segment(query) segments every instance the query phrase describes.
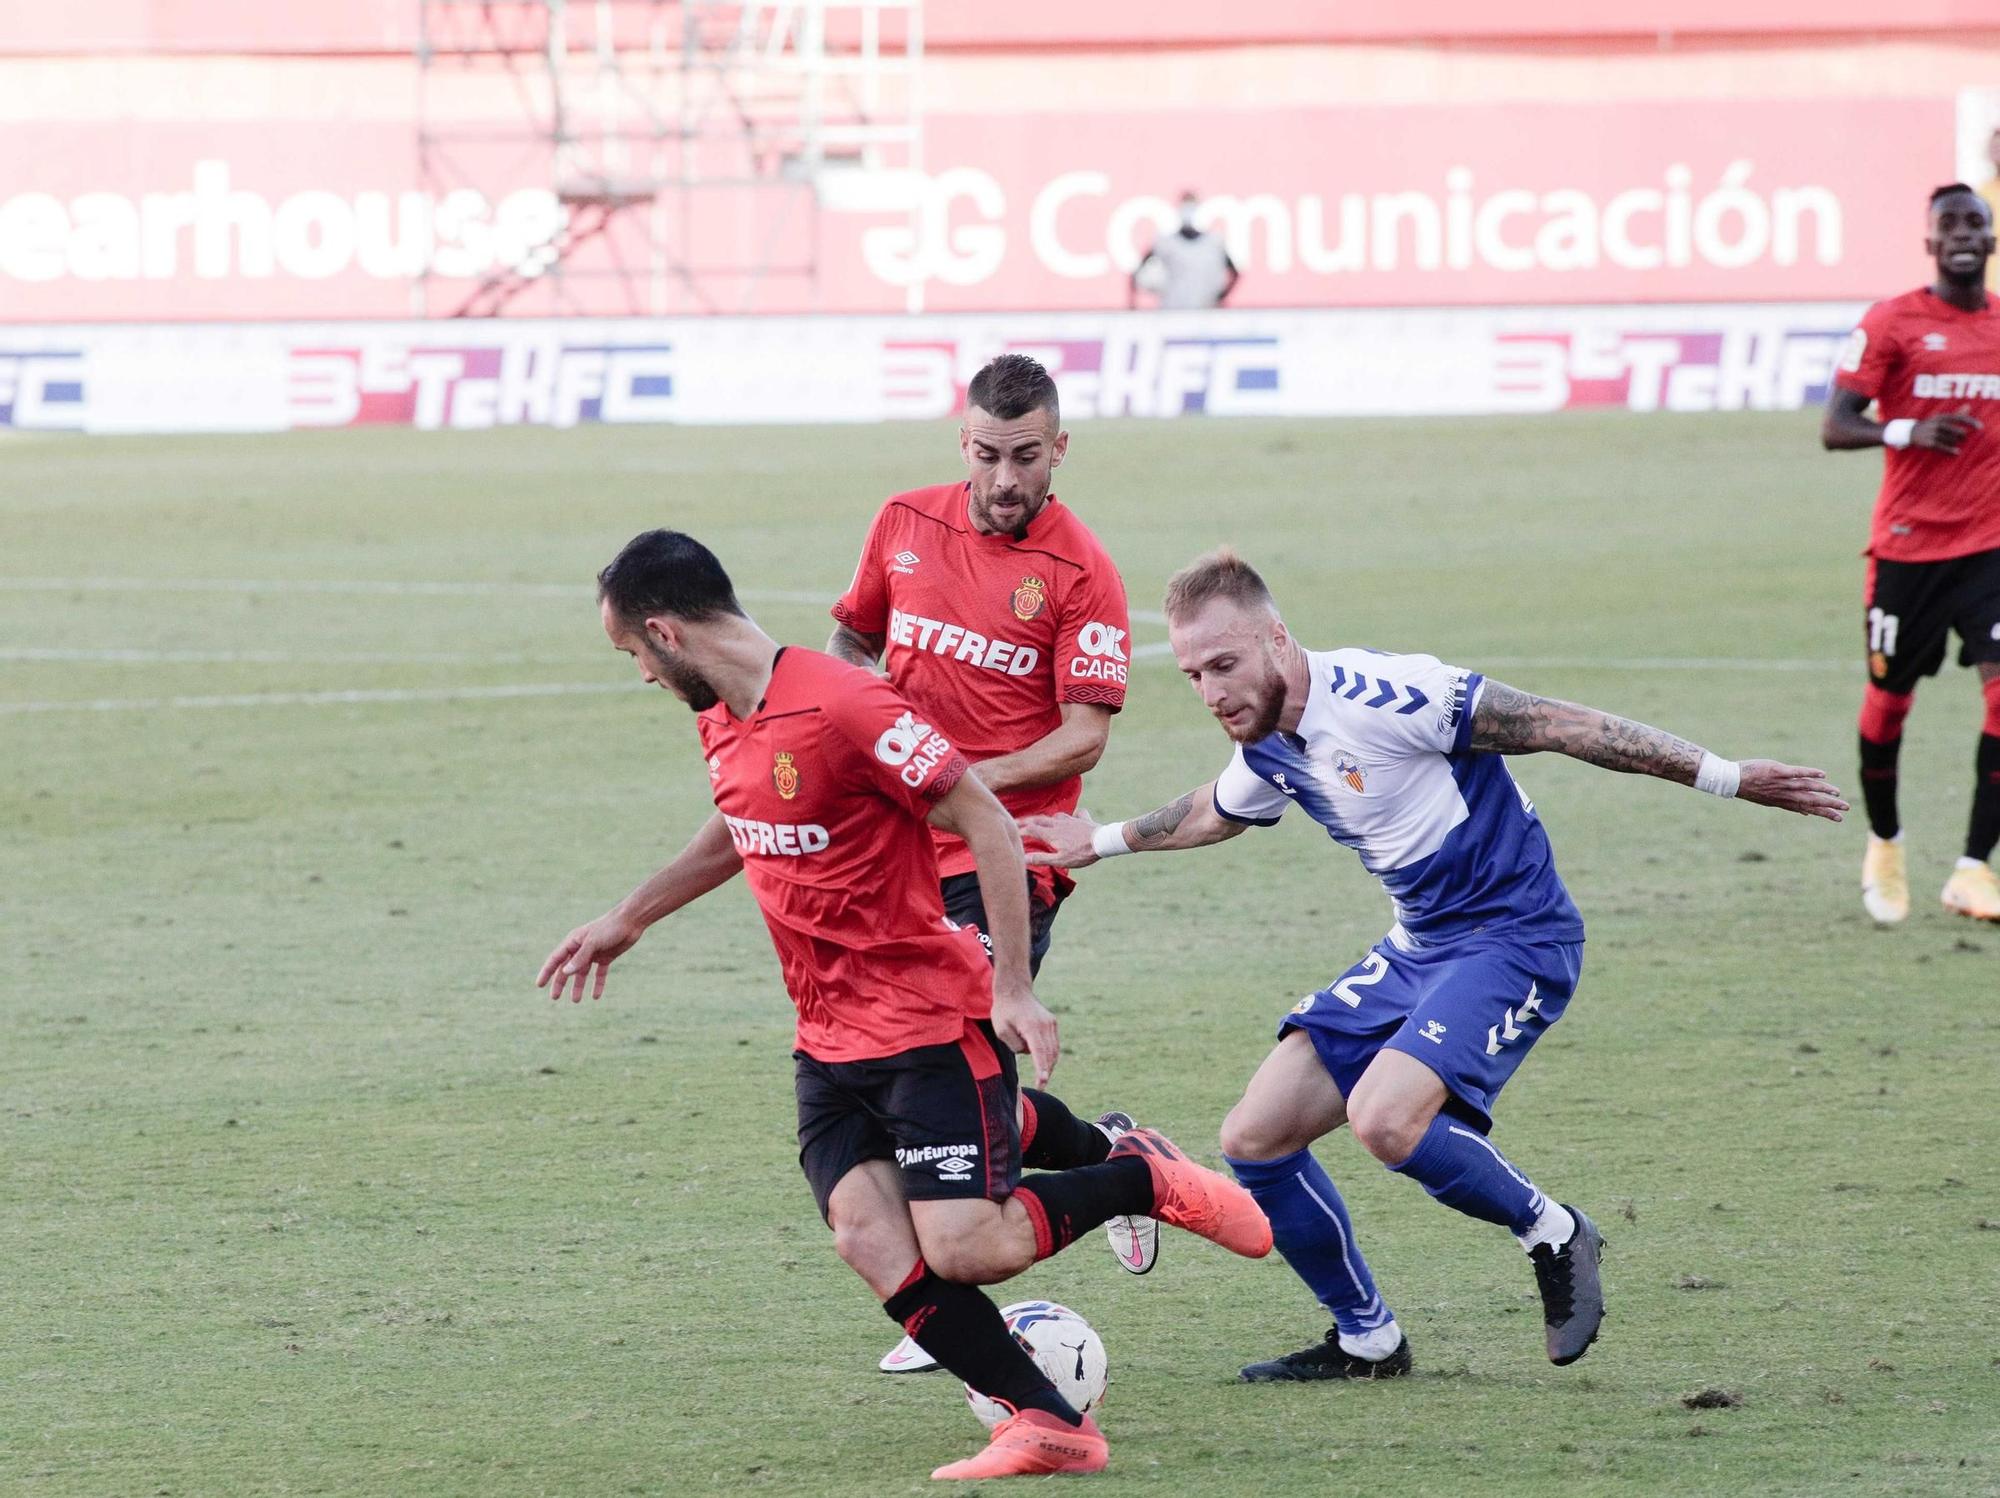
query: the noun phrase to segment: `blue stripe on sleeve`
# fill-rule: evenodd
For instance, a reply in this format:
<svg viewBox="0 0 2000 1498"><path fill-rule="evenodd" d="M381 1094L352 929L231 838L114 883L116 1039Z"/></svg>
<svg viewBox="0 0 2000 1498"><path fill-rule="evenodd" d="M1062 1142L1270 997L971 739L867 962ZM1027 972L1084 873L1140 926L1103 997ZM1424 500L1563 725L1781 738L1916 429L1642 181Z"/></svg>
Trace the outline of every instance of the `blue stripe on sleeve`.
<svg viewBox="0 0 2000 1498"><path fill-rule="evenodd" d="M1467 751L1471 740L1475 706L1479 692L1485 680L1482 673L1471 673L1467 676L1464 697L1464 704L1454 737L1451 753L1461 754Z"/></svg>
<svg viewBox="0 0 2000 1498"><path fill-rule="evenodd" d="M1275 826L1280 819L1276 817L1268 818L1258 818L1234 813L1222 805L1217 791L1212 797L1214 808L1220 816L1231 822L1243 825L1264 827Z"/></svg>

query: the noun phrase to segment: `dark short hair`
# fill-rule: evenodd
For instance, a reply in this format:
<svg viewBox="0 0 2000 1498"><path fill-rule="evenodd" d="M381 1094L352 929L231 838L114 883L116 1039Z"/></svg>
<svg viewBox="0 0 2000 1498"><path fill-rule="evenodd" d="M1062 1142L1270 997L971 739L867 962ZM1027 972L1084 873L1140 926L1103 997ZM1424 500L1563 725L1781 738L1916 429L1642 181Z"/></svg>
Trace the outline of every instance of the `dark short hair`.
<svg viewBox="0 0 2000 1498"><path fill-rule="evenodd" d="M626 621L662 614L698 622L726 615L744 615L728 575L715 555L697 540L679 531L656 529L635 536L597 576L599 597Z"/></svg>
<svg viewBox="0 0 2000 1498"><path fill-rule="evenodd" d="M1928 202L1932 208L1941 200L1947 197L1962 194L1980 197L1978 191L1971 186L1962 182L1952 182L1937 187L1931 192Z"/></svg>
<svg viewBox="0 0 2000 1498"><path fill-rule="evenodd" d="M1055 382L1041 363L1028 355L1012 353L997 356L976 373L967 390L967 408L975 407L1002 421L1012 421L1036 410L1046 409L1060 422L1059 398Z"/></svg>

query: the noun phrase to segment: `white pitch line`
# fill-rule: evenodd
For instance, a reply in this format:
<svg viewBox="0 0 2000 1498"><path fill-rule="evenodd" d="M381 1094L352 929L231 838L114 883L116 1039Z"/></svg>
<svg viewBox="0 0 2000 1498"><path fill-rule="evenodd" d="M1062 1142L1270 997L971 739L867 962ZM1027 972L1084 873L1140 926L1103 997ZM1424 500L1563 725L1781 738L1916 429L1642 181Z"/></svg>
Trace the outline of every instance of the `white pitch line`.
<svg viewBox="0 0 2000 1498"><path fill-rule="evenodd" d="M419 689L379 689L151 698L119 698L60 701L0 702L0 716L36 713L140 711L219 708L249 708L283 706L316 706L510 699L624 692L636 690L639 683L561 683L482 687Z"/></svg>
<svg viewBox="0 0 2000 1498"><path fill-rule="evenodd" d="M311 579L221 579L81 577L0 577L0 592L76 593L137 592L172 593L275 594L279 593L374 596L501 596L588 599L593 591L588 583L479 581ZM833 588L825 590L739 589L739 597L749 602L830 605L845 589Z"/></svg>
<svg viewBox="0 0 2000 1498"><path fill-rule="evenodd" d="M107 664L451 665L576 665L579 657L573 655L484 654L466 653L310 652L262 650L168 650L0 647L0 662Z"/></svg>
<svg viewBox="0 0 2000 1498"><path fill-rule="evenodd" d="M1576 669L1622 671L1761 671L1784 672L1859 672L1864 664L1859 661L1813 658L1671 657L1609 658L1578 656L1552 656L1544 657L1490 657L1476 669Z"/></svg>
<svg viewBox="0 0 2000 1498"><path fill-rule="evenodd" d="M1575 656L1521 657L1487 657L1476 664L1478 670L1569 669L1617 671L1674 671L1859 672L1860 662L1806 658L1652 657L1610 658ZM1160 641L1134 647L1133 660L1150 660L1172 656L1171 643Z"/></svg>

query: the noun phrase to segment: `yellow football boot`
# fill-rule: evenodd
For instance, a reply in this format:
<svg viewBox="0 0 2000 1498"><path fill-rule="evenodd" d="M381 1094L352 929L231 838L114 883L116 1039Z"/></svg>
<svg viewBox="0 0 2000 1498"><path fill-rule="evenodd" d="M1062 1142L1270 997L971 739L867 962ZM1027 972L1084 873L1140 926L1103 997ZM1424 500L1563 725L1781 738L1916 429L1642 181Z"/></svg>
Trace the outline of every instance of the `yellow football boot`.
<svg viewBox="0 0 2000 1498"><path fill-rule="evenodd" d="M1984 862L1962 860L1941 892L1943 907L1949 912L1984 921L2000 922L2000 874Z"/></svg>
<svg viewBox="0 0 2000 1498"><path fill-rule="evenodd" d="M1910 900L1904 847L1900 840L1881 839L1870 832L1862 872L1862 897L1867 914L1879 925L1888 926L1903 923L1910 913Z"/></svg>

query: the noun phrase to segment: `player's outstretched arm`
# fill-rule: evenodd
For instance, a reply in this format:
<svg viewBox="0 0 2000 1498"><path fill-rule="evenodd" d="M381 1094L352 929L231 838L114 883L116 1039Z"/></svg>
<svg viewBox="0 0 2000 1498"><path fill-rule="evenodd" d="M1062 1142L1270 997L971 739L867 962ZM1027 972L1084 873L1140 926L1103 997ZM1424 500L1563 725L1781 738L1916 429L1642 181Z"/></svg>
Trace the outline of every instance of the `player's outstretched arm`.
<svg viewBox="0 0 2000 1498"><path fill-rule="evenodd" d="M972 854L987 917L994 967L994 1003L991 1022L1001 1042L1031 1058L1038 1086L1044 1086L1060 1054L1057 1020L1035 997L1031 978L1028 887L1020 834L1012 818L989 789L967 773L934 803L929 819L934 826L963 838Z"/></svg>
<svg viewBox="0 0 2000 1498"><path fill-rule="evenodd" d="M1069 869L1081 868L1118 853L1190 849L1224 841L1246 831L1246 824L1229 820L1216 811L1213 781L1140 818L1116 824L1099 824L1086 815L1037 815L1018 819L1023 836L1048 844L1051 851L1029 851L1028 864Z"/></svg>
<svg viewBox="0 0 2000 1498"><path fill-rule="evenodd" d="M1822 422L1822 445L1828 450L1856 450L1883 446L1924 448L1955 456L1969 436L1982 429L1982 423L1972 415L1969 405L1956 412L1943 413L1917 421L1906 419L1879 424L1865 415L1870 399L1861 393L1836 386L1828 400Z"/></svg>
<svg viewBox="0 0 2000 1498"><path fill-rule="evenodd" d="M1697 745L1659 729L1578 704L1535 696L1488 678L1481 689L1473 717L1469 747L1476 751L1512 754L1555 752L1615 771L1649 775L1712 792L1838 822L1849 807L1821 770L1762 760L1746 760L1739 765L1720 760Z"/></svg>
<svg viewBox="0 0 2000 1498"><path fill-rule="evenodd" d="M727 882L742 868L742 861L733 844L726 822L718 811L675 858L604 915L572 931L548 956L537 975L536 987L547 986L554 977L551 1001L560 999L568 987L572 1002L581 1002L587 981L594 977L593 1000L602 996L610 963L632 948L651 924Z"/></svg>
<svg viewBox="0 0 2000 1498"><path fill-rule="evenodd" d="M886 634L864 634L844 624L838 624L832 633L826 647L826 653L857 666L872 671L876 669L886 644Z"/></svg>
<svg viewBox="0 0 2000 1498"><path fill-rule="evenodd" d="M1100 760L1108 742L1112 710L1098 704L1065 701L1059 705L1060 721L1055 729L1021 750L976 764L972 772L994 792L1054 784L1088 773Z"/></svg>

